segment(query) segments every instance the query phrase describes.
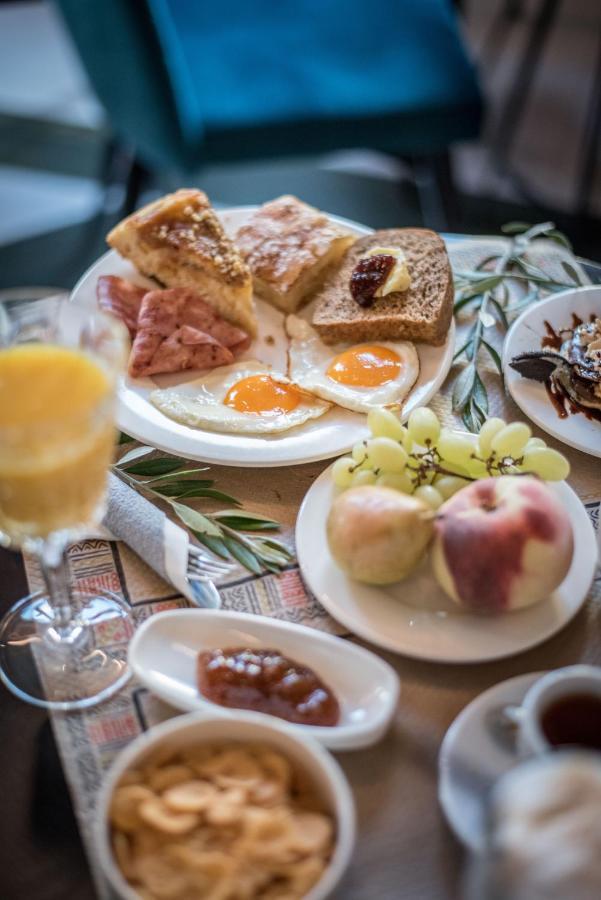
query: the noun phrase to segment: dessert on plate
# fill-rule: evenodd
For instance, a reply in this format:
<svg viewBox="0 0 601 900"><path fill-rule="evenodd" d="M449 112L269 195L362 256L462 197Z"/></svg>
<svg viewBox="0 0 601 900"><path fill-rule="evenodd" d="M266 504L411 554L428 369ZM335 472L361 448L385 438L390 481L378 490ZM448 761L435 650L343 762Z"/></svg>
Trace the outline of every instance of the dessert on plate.
<svg viewBox="0 0 601 900"><path fill-rule="evenodd" d="M308 300L313 292L320 286L328 271L337 264L345 251L354 241L354 236L335 224L325 214L292 196L286 195L266 203L254 212L247 223L240 228L235 238L236 244L250 267L256 294L284 312L292 313Z"/></svg>
<svg viewBox="0 0 601 900"><path fill-rule="evenodd" d="M311 323L326 344L349 342L354 343L378 340L413 340L441 346L444 342L451 322L453 306L453 278L444 242L435 231L405 228L377 231L356 241L346 252L338 269L329 276L323 286L316 294L316 306Z"/></svg>
<svg viewBox="0 0 601 900"><path fill-rule="evenodd" d="M549 323L545 323L548 334L542 341L543 350L521 353L510 361L510 366L524 377L544 383L548 394L560 418L565 418L571 413L581 413L589 418L601 421L601 317L594 315L588 323L573 314L573 326L555 331Z"/></svg>
<svg viewBox="0 0 601 900"><path fill-rule="evenodd" d="M196 291L228 321L244 330L251 336L256 336L257 324L252 295L252 281L249 268L228 236L204 192L191 189L181 189L147 205L120 222L107 236L108 243L124 257L130 260L142 274L155 279L164 287L185 287Z"/></svg>

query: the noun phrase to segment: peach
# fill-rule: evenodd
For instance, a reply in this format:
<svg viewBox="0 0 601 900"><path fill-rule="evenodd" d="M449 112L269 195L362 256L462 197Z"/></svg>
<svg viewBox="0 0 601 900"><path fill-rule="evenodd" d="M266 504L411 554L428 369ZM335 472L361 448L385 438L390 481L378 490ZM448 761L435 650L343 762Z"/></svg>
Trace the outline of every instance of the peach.
<svg viewBox="0 0 601 900"><path fill-rule="evenodd" d="M499 613L532 605L549 596L565 577L570 567L573 554L573 537L570 519L551 488L541 480L530 476L504 476L476 481L461 490L439 508L431 560L435 577L443 589L456 603L473 612Z"/></svg>

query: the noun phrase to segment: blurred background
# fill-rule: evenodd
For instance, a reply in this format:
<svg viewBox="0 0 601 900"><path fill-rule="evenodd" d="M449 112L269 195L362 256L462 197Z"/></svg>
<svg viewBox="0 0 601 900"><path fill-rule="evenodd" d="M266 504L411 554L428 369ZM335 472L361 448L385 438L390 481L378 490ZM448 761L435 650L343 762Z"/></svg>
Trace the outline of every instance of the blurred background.
<svg viewBox="0 0 601 900"><path fill-rule="evenodd" d="M459 233L495 233L506 220L538 221L551 218L570 235L579 254L601 260L601 4L595 0L333 0L224 0L218 5L185 0L61 0L57 2L0 2L0 288L47 284L68 288L103 249L105 232L121 215L172 186L202 186L217 206L261 202L282 193L293 193L321 208L378 227L422 224Z"/></svg>

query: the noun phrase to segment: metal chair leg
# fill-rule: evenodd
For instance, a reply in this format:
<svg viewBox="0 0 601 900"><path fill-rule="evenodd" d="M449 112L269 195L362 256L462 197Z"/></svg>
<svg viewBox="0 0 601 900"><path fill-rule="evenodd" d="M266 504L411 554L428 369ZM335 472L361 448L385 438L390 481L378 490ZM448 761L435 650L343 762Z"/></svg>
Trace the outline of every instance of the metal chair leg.
<svg viewBox="0 0 601 900"><path fill-rule="evenodd" d="M494 158L502 170L506 167L509 151L528 98L528 91L532 84L537 67L561 0L542 0L536 19L530 33L526 49L518 67L518 71L496 123L492 144Z"/></svg>
<svg viewBox="0 0 601 900"><path fill-rule="evenodd" d="M601 39L598 46L598 54L587 119L583 140L584 147L582 168L581 168L578 181L576 210L579 215L593 214L590 192L594 185L596 164L597 164L601 134Z"/></svg>
<svg viewBox="0 0 601 900"><path fill-rule="evenodd" d="M439 231L445 231L452 230L453 225L457 220L457 202L450 155L447 151L437 155L425 157L417 157L411 160L412 169L422 214L422 218L425 225Z"/></svg>

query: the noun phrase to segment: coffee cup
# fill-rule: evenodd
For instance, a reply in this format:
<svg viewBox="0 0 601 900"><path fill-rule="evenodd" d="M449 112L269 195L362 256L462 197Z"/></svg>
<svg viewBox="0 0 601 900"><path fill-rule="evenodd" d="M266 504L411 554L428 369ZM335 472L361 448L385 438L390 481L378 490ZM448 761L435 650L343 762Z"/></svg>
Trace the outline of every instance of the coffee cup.
<svg viewBox="0 0 601 900"><path fill-rule="evenodd" d="M517 742L519 754L524 757L542 754L561 747L579 747L594 750L601 750L601 667L586 665L575 665L551 672L537 680L524 697L521 705L508 707L505 711L506 716L517 726L518 732Z"/></svg>

